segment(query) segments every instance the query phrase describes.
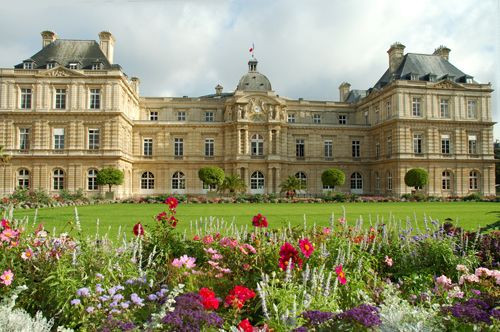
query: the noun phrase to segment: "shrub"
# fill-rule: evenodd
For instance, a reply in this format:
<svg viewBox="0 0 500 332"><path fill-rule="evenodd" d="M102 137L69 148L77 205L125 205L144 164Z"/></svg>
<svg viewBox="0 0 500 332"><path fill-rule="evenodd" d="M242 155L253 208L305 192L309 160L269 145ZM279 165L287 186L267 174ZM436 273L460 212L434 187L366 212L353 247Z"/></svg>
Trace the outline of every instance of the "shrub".
<svg viewBox="0 0 500 332"><path fill-rule="evenodd" d="M481 201L481 195L478 193L472 193L464 197L463 198L464 201Z"/></svg>
<svg viewBox="0 0 500 332"><path fill-rule="evenodd" d="M405 176L404 180L406 185L410 187L414 187L415 189L424 187L428 182L428 172L425 170L421 168L413 168L408 171Z"/></svg>
<svg viewBox="0 0 500 332"><path fill-rule="evenodd" d="M109 168L104 168L98 171L96 180L99 185L108 185L109 189L108 191L111 192L112 186L115 185L120 185L123 183L124 177L124 173L120 170L116 168L112 167L107 167Z"/></svg>
<svg viewBox="0 0 500 332"><path fill-rule="evenodd" d="M331 168L326 170L322 173L321 178L323 185L328 186L334 187L337 186L344 184L345 180L345 176L344 172L339 169L333 168Z"/></svg>
<svg viewBox="0 0 500 332"><path fill-rule="evenodd" d="M225 177L225 173L224 172L221 168L217 167L204 167L199 169L198 174L199 177L202 182L206 184L206 185L219 187L223 182Z"/></svg>

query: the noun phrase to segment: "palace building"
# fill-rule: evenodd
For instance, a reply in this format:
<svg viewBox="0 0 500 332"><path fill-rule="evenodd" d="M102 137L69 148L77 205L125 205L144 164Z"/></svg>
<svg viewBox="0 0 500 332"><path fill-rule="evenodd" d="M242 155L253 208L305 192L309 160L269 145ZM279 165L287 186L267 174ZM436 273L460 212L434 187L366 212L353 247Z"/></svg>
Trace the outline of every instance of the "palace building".
<svg viewBox="0 0 500 332"><path fill-rule="evenodd" d="M97 170L111 165L124 171L124 183L114 189L117 197L172 193L201 194L208 190L198 178L198 170L204 166L219 166L228 174L237 174L247 183L249 193L278 193L280 183L292 174L307 183L306 193L317 194L332 188L323 188L321 173L332 166L341 169L346 173L346 183L334 190L370 195L400 195L412 191L404 182L404 176L409 168L420 167L429 171L429 183L423 190L432 196L462 196L476 191L486 196L495 194L491 96L492 85L475 82L474 78L452 65L449 58L450 49L440 45L432 54L404 53L405 46L397 42L388 49L388 68L369 90L351 90L348 82L340 85L340 101L321 101L285 98L276 93L267 77L258 71L256 58L251 59L234 92L224 92L222 86L217 85L213 94L196 97L140 97L138 77L128 77L113 59L115 40L110 32L100 32L99 41L58 39L54 32L43 31L41 50L12 68L0 69L0 144L12 158L8 163L0 165L0 195L10 194L18 187L44 190L54 195L63 189L73 191L82 188L89 196L106 190L96 184Z"/></svg>

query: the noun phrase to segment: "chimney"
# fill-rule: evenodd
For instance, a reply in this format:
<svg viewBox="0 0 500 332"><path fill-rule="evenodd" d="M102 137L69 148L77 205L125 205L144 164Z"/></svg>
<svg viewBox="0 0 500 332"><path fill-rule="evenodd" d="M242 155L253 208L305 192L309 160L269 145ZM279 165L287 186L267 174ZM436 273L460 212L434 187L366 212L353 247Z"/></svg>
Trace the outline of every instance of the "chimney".
<svg viewBox="0 0 500 332"><path fill-rule="evenodd" d="M115 39L111 33L107 31L103 31L99 33L99 44L102 51L107 58L110 63L113 64L114 48Z"/></svg>
<svg viewBox="0 0 500 332"><path fill-rule="evenodd" d="M398 42L393 43L390 48L387 52L389 55L389 72L391 73L395 72L401 63L403 59L405 46Z"/></svg>
<svg viewBox="0 0 500 332"><path fill-rule="evenodd" d="M350 91L350 89L351 85L349 83L345 82L343 82L339 87L339 98L340 102L345 102Z"/></svg>
<svg viewBox="0 0 500 332"><path fill-rule="evenodd" d="M218 96L220 96L222 94L223 88L219 83L215 88L216 94Z"/></svg>
<svg viewBox="0 0 500 332"><path fill-rule="evenodd" d="M444 45L440 45L439 47L435 49L433 55L437 55L448 61L449 59L449 54L451 50L445 46Z"/></svg>
<svg viewBox="0 0 500 332"><path fill-rule="evenodd" d="M132 77L131 80L131 85L133 90L138 94L139 94L139 88L140 82L139 78L135 77Z"/></svg>
<svg viewBox="0 0 500 332"><path fill-rule="evenodd" d="M48 45L57 39L57 36L54 32L50 31L43 31L41 32L42 40L42 48L46 47Z"/></svg>

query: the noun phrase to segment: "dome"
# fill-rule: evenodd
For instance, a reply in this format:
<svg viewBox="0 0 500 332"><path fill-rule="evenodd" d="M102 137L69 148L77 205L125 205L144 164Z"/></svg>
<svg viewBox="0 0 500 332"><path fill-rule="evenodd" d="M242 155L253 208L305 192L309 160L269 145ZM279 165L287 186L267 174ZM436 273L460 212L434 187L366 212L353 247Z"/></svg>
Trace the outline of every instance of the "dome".
<svg viewBox="0 0 500 332"><path fill-rule="evenodd" d="M248 73L242 76L237 86L237 90L248 91L270 91L272 90L270 82L266 76L262 74L257 71L257 60L253 58L248 62L249 68Z"/></svg>

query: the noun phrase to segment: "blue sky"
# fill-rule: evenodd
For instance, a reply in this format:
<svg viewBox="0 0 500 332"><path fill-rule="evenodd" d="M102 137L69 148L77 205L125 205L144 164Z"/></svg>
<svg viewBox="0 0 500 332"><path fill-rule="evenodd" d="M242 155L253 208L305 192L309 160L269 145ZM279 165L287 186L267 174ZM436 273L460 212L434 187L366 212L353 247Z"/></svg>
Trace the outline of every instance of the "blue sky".
<svg viewBox="0 0 500 332"><path fill-rule="evenodd" d="M78 0L26 0L22 1L2 0L0 14L0 28L2 32L0 67L10 67L33 55L41 48L40 31L45 30L55 31L61 39L97 39L99 31L108 30L116 37L115 62L121 64L127 74L141 78L141 94L147 96L196 96L212 93L217 84L223 85L226 92L234 90L240 77L247 71L248 49L254 41L260 71L268 76L276 93L287 97L337 101L339 84L346 80L353 88L366 89L372 86L388 67L387 49L396 40L406 45L406 52L430 53L441 44L451 48L450 61L460 69L482 83L492 82L495 91L493 96L494 120L500 122L498 106L500 74L499 58L500 32L499 12L500 0L438 0L402 1L266 0L238 1L216 0ZM500 140L500 128L497 124L495 135Z"/></svg>

